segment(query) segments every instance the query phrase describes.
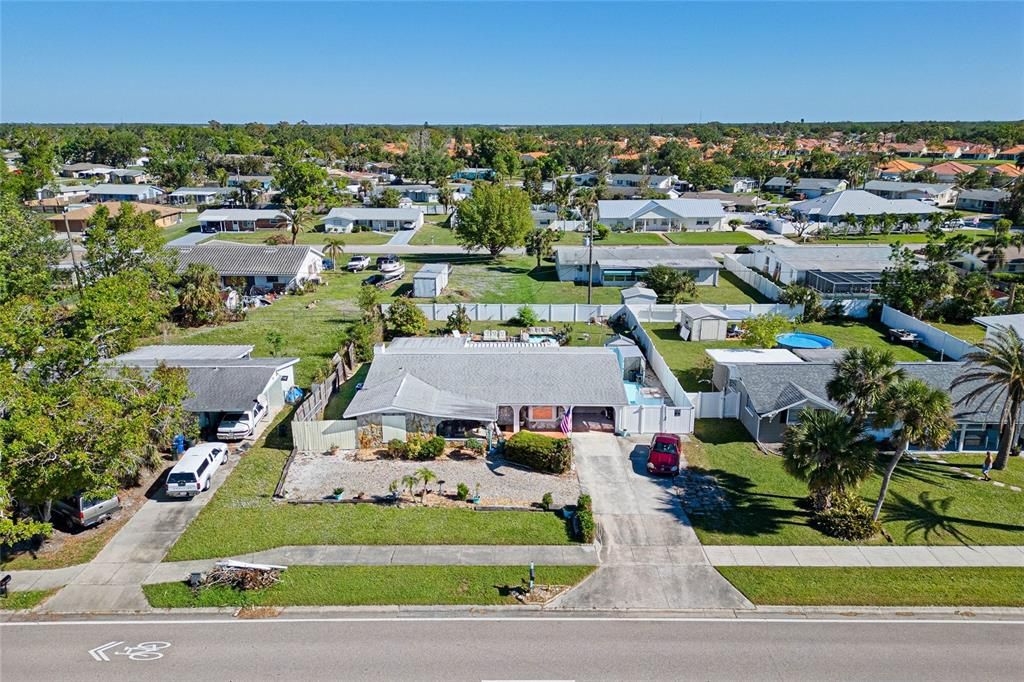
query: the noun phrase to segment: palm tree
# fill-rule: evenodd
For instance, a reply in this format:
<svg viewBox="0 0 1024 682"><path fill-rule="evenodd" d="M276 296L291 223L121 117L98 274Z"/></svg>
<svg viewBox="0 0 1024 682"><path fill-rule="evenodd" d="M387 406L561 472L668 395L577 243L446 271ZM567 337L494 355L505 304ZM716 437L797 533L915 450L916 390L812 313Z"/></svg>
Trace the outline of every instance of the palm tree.
<svg viewBox="0 0 1024 682"><path fill-rule="evenodd" d="M782 449L784 469L792 476L807 483L813 505L818 511L830 508L835 498L856 487L872 473L875 449L871 441L866 438L862 427L843 412L805 409L800 415L800 423L792 426L786 431Z"/></svg>
<svg viewBox="0 0 1024 682"><path fill-rule="evenodd" d="M556 179L554 189L554 198L556 206L556 211L561 219L567 217L561 213L567 208L572 196L574 189L574 184L572 178L567 177L559 179Z"/></svg>
<svg viewBox="0 0 1024 682"><path fill-rule="evenodd" d="M423 482L423 488L421 492L421 503L425 502L425 497L427 490L427 486L433 481L437 480L437 475L432 470L427 467L422 467L415 472L417 477Z"/></svg>
<svg viewBox="0 0 1024 682"><path fill-rule="evenodd" d="M247 208L251 208L256 196L261 193L262 188L259 182L255 180L247 180L240 183L239 188L242 196L243 202Z"/></svg>
<svg viewBox="0 0 1024 682"><path fill-rule="evenodd" d="M858 424L863 425L868 414L875 409L884 394L892 384L903 377L903 370L896 367L893 352L887 349L875 349L868 347L860 347L847 350L843 357L835 363L835 374L827 385L827 392L830 399L848 412L851 419Z"/></svg>
<svg viewBox="0 0 1024 682"><path fill-rule="evenodd" d="M930 449L939 449L949 441L956 427L952 414L951 400L947 392L930 386L919 379L903 379L892 384L877 405L874 426L884 428L897 426L890 437L894 446L894 453L886 468L872 518L878 521L890 481L896 467L911 444Z"/></svg>
<svg viewBox="0 0 1024 682"><path fill-rule="evenodd" d="M179 310L183 324L190 326L195 326L214 321L221 309L220 286L219 275L210 265L203 263L190 263L182 274L179 285Z"/></svg>
<svg viewBox="0 0 1024 682"><path fill-rule="evenodd" d="M343 239L336 237L330 237L326 239L325 245L325 249L328 255L332 260L332 270L337 270L337 256L339 252L344 254L345 243Z"/></svg>
<svg viewBox="0 0 1024 682"><path fill-rule="evenodd" d="M887 236L893 232L899 221L899 219L895 214L884 213L879 217L880 231L882 235Z"/></svg>
<svg viewBox="0 0 1024 682"><path fill-rule="evenodd" d="M446 182L439 187L438 194L439 203L443 206L446 214L450 213L450 209L454 202L454 193L450 186Z"/></svg>
<svg viewBox="0 0 1024 682"><path fill-rule="evenodd" d="M867 236L873 234L874 230L879 224L879 215L866 215L861 218L860 223L863 234Z"/></svg>
<svg viewBox="0 0 1024 682"><path fill-rule="evenodd" d="M414 489L419 481L419 477L416 475L407 475L402 477L401 482L404 488L408 489L410 496L414 496Z"/></svg>
<svg viewBox="0 0 1024 682"><path fill-rule="evenodd" d="M953 380L951 387L971 385L971 389L956 401L957 406L978 403L984 409L1001 400L999 449L994 464L995 469L1005 469L1008 463L1009 455L1018 438L1018 424L1024 399L1024 341L1014 327L1008 327L987 338L979 345L979 349L964 356L967 363L965 370Z"/></svg>
<svg viewBox="0 0 1024 682"><path fill-rule="evenodd" d="M852 213L847 213L842 216L841 221L844 226L844 237L849 236L850 230L853 226L857 224L858 220L856 215Z"/></svg>
<svg viewBox="0 0 1024 682"><path fill-rule="evenodd" d="M312 209L305 203L293 204L291 208L284 209L284 213L289 217L289 228L291 235L291 244L295 245L298 236L303 230L303 223L307 221L312 215Z"/></svg>

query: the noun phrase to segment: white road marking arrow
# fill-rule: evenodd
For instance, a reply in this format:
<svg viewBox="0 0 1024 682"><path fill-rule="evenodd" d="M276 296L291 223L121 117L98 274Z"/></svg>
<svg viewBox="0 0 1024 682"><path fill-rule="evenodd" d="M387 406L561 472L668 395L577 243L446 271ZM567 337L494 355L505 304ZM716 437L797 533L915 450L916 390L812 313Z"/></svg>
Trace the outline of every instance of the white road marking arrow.
<svg viewBox="0 0 1024 682"><path fill-rule="evenodd" d="M112 641L93 649L88 652L96 661L110 661L109 657L104 652L108 649L115 647L124 643L123 641Z"/></svg>

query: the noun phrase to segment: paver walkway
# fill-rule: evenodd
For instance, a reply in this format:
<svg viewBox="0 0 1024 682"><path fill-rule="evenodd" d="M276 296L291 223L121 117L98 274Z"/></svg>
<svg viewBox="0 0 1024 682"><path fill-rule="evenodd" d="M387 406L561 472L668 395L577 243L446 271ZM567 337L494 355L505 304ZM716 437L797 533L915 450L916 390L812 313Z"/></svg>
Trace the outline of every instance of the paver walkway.
<svg viewBox="0 0 1024 682"><path fill-rule="evenodd" d="M704 550L711 563L716 566L819 566L868 567L1024 567L1024 546L764 546L743 545L739 546L705 546Z"/></svg>
<svg viewBox="0 0 1024 682"><path fill-rule="evenodd" d="M553 604L561 607L607 609L640 609L753 608L749 601L711 566L674 492L671 479L650 477L645 470L647 447L609 434L581 433L572 436L578 473L583 490L592 495L602 548L601 564L598 570L576 588L557 598Z"/></svg>
<svg viewBox="0 0 1024 682"><path fill-rule="evenodd" d="M77 568L78 572L72 575L64 588L45 603L39 610L45 613L72 613L140 611L150 608L141 590L142 581L153 572L171 546L209 500L233 468L238 459L238 454L233 452L227 465L220 468L215 476L210 490L190 500L165 498L162 491L138 510L91 562ZM30 581L34 577L20 575L44 572L26 571L13 575L11 584L25 590L23 580ZM46 572L51 580L54 574Z"/></svg>

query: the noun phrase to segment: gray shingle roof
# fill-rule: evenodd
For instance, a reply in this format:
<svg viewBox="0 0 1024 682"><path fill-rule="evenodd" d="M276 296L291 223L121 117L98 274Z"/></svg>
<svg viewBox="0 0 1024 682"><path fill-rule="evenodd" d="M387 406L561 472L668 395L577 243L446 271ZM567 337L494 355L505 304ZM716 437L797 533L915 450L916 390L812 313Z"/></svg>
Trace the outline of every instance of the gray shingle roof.
<svg viewBox="0 0 1024 682"><path fill-rule="evenodd" d="M407 372L402 372L389 379L365 387L357 392L345 413L346 418L375 413L412 413L438 417L485 421L493 421L497 416L497 405L489 401L477 399L466 395L437 389Z"/></svg>
<svg viewBox="0 0 1024 682"><path fill-rule="evenodd" d="M920 215L941 212L936 207L917 200L907 199L887 199L863 190L845 190L793 204L791 208L795 212L811 216L838 217L851 213L857 216L889 214L897 215L906 214Z"/></svg>
<svg viewBox="0 0 1024 682"><path fill-rule="evenodd" d="M652 212L684 218L720 218L725 216L721 201L710 199L626 199L622 200L602 200L598 202L599 220L633 219Z"/></svg>
<svg viewBox="0 0 1024 682"><path fill-rule="evenodd" d="M963 190L959 195L959 199L965 199L983 201L1001 202L1008 200L1010 196L1010 192L998 189L971 189Z"/></svg>
<svg viewBox="0 0 1024 682"><path fill-rule="evenodd" d="M255 346L249 345L228 345L224 344L210 345L194 345L190 344L176 345L167 344L143 346L132 351L118 356L117 360L123 362L132 362L186 360L202 359L207 360L221 360L245 358L250 355Z"/></svg>
<svg viewBox="0 0 1024 682"><path fill-rule="evenodd" d="M366 399L368 405L379 404L382 395L392 391L395 378L408 374L437 391L466 398L468 405L567 405L620 406L628 403L617 358L612 349L596 347L537 347L529 345L472 343L465 339L437 338L400 338L376 352L362 390L357 393L345 415L362 412L365 407L361 393L371 390Z"/></svg>
<svg viewBox="0 0 1024 682"><path fill-rule="evenodd" d="M648 268L657 265L665 265L670 267L690 269L719 269L723 267L714 257L708 249L692 247L659 247L623 246L621 247L593 247L594 261L602 268L628 267L633 268ZM556 262L563 265L578 265L587 264L589 256L587 247L556 247Z"/></svg>
<svg viewBox="0 0 1024 682"><path fill-rule="evenodd" d="M323 257L320 251L308 246L275 246L238 244L223 242L210 243L179 247L177 251L179 274L191 263L208 263L220 276L287 276L294 277L300 273L303 265L310 253Z"/></svg>
<svg viewBox="0 0 1024 682"><path fill-rule="evenodd" d="M98 184L88 192L90 196L109 195L116 195L147 196L155 190L159 194L164 193L160 189L150 185L116 184Z"/></svg>
<svg viewBox="0 0 1024 682"><path fill-rule="evenodd" d="M793 398L799 395L812 396L827 401L827 384L834 374L834 364L830 362L803 362L787 364L741 364L731 365L730 380L742 383L756 412L761 415L772 413L794 404ZM919 379L931 386L949 392L954 403L954 416L960 422L999 422L1001 404L983 404L955 405L957 401L974 386L961 386L951 389L952 381L964 371L964 364L957 362L908 362L896 364L910 377Z"/></svg>
<svg viewBox="0 0 1024 682"><path fill-rule="evenodd" d="M953 184L943 183L926 183L894 181L872 180L863 185L865 190L872 190L898 192L906 192L915 190L935 195L945 192L953 188Z"/></svg>
<svg viewBox="0 0 1024 682"><path fill-rule="evenodd" d="M774 245L762 247L753 247L752 251L762 251L772 254L774 258L799 271L819 270L825 272L845 272L880 271L890 267L891 247L887 245L847 246L834 244L815 246L782 246Z"/></svg>

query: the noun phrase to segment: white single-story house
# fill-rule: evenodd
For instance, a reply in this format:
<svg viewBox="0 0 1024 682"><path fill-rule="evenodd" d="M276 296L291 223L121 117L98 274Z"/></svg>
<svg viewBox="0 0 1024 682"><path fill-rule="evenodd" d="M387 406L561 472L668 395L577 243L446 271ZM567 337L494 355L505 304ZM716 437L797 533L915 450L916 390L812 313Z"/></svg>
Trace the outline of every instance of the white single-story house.
<svg viewBox="0 0 1024 682"><path fill-rule="evenodd" d="M357 439L362 447L379 447L392 438L402 438L411 433L459 438L467 431L514 433L522 429L555 432L568 412L573 430L616 430L621 410L629 405L618 355L612 349L601 347L554 347L518 342L475 342L467 338L406 337L376 346L369 372L343 415L347 419L357 419Z"/></svg>
<svg viewBox="0 0 1024 682"><path fill-rule="evenodd" d="M872 180L865 183L864 190L886 199L900 199L929 201L938 206L952 206L957 200L957 190L954 184L947 183L924 183L877 180Z"/></svg>
<svg viewBox="0 0 1024 682"><path fill-rule="evenodd" d="M827 178L799 178L797 182L793 183L783 176L776 176L767 181L764 186L764 190L778 194L785 194L789 193L802 194L805 198L810 199L837 192L847 189L847 182L841 179Z"/></svg>
<svg viewBox="0 0 1024 682"><path fill-rule="evenodd" d="M351 233L354 227L367 228L379 232L392 232L400 230L414 230L422 227L424 220L422 211L416 208L375 208L353 207L338 207L330 210L325 218L324 225L325 232L338 233Z"/></svg>
<svg viewBox="0 0 1024 682"><path fill-rule="evenodd" d="M260 191L265 192L270 190L273 186L274 178L270 175L245 175L236 174L228 176L227 186L237 188L247 183L255 183Z"/></svg>
<svg viewBox="0 0 1024 682"><path fill-rule="evenodd" d="M219 275L224 286L240 289L246 294L253 288L268 291L286 291L302 285L308 281L319 281L323 266L323 252L310 246L279 246L242 244L230 242L213 241L195 245L177 247L178 273L183 272L191 262L209 264Z"/></svg>
<svg viewBox="0 0 1024 682"><path fill-rule="evenodd" d="M1020 336L1024 337L1024 314L1003 314L1001 315L994 315L973 317L973 321L984 327L986 333L985 338L989 339L1011 328L1015 330Z"/></svg>
<svg viewBox="0 0 1024 682"><path fill-rule="evenodd" d="M998 189L971 189L962 190L957 198L956 209L990 213L1003 213L1011 195L1009 191Z"/></svg>
<svg viewBox="0 0 1024 682"><path fill-rule="evenodd" d="M449 263L430 263L425 265L413 276L413 296L419 298L435 298L441 295L447 286L452 267Z"/></svg>
<svg viewBox="0 0 1024 682"><path fill-rule="evenodd" d="M289 216L282 211L270 209L249 209L224 208L203 211L197 218L202 232L246 232L258 229L290 229L291 222Z"/></svg>
<svg viewBox="0 0 1024 682"><path fill-rule="evenodd" d="M36 194L37 200L50 199L56 198L62 200L84 200L88 197L88 193L95 187L92 185L83 184L79 185L59 185L55 188L49 186L45 186L36 190Z"/></svg>
<svg viewBox="0 0 1024 682"><path fill-rule="evenodd" d="M758 188L757 182L754 178L744 177L733 177L718 189L727 193L734 194L756 192Z"/></svg>
<svg viewBox="0 0 1024 682"><path fill-rule="evenodd" d="M275 357L271 358L255 358L251 356L253 345L153 345L145 346L113 358L113 363L146 371L154 369L162 363L172 367L181 367L187 370L190 395L183 403L184 408L197 416L200 428L215 428L225 413L247 411L258 401L268 406L271 412L283 406L287 392L295 385L294 369L300 358Z"/></svg>
<svg viewBox="0 0 1024 682"><path fill-rule="evenodd" d="M792 204L791 209L796 218L819 223L842 224L846 215L851 214L860 219L869 215L879 216L885 214L897 216L915 216L919 222L925 221L930 214L941 212L936 206L922 201L909 199L886 199L865 190L845 190Z"/></svg>
<svg viewBox="0 0 1024 682"><path fill-rule="evenodd" d="M707 199L629 199L625 200L598 200L598 222L616 230L672 232L687 231L716 231L724 229L725 221L725 211L720 201Z"/></svg>
<svg viewBox="0 0 1024 682"><path fill-rule="evenodd" d="M429 184L403 184L401 185L379 185L373 189L373 196L378 196L387 190L392 190L396 191L403 197L414 203L439 203L439 189Z"/></svg>
<svg viewBox="0 0 1024 682"><path fill-rule="evenodd" d="M65 177L75 178L94 177L98 177L105 180L109 178L109 172L114 168L108 165L86 162L79 162L81 163L66 164L62 166L60 174Z"/></svg>
<svg viewBox="0 0 1024 682"><path fill-rule="evenodd" d="M651 247L637 246L595 247L593 249L593 283L597 285L627 287L642 281L651 267L661 265L689 273L699 286L717 286L719 273L723 267L706 248L694 247L656 246ZM569 281L581 284L587 284L590 252L589 247L555 247L556 270L560 281Z"/></svg>
<svg viewBox="0 0 1024 682"><path fill-rule="evenodd" d="M804 284L826 295L838 295L868 294L872 292L880 280L882 271L890 267L891 246L885 245L849 246L839 245L799 246L760 245L750 247L750 252L740 257L742 263L785 285L794 284Z"/></svg>
<svg viewBox="0 0 1024 682"><path fill-rule="evenodd" d="M989 248L978 251L962 252L951 264L968 272L990 270L1000 272L1020 273L1024 271L1024 247L1009 246L1002 250L1001 256L1002 260L1001 265Z"/></svg>
<svg viewBox="0 0 1024 682"><path fill-rule="evenodd" d="M150 181L150 176L146 171L137 169L111 169L108 174L109 178L112 183L125 184L142 184Z"/></svg>
<svg viewBox="0 0 1024 682"><path fill-rule="evenodd" d="M181 187L168 194L168 203L179 205L187 204L206 205L219 204L230 198L233 194L237 192L237 188L225 187Z"/></svg>
<svg viewBox="0 0 1024 682"><path fill-rule="evenodd" d="M95 202L120 201L149 202L157 201L165 192L156 186L148 185L122 184L99 184L88 191L88 200Z"/></svg>
<svg viewBox="0 0 1024 682"><path fill-rule="evenodd" d="M623 187L628 188L665 190L671 189L678 179L675 175L669 176L616 173L609 173L606 177L606 183L608 187ZM646 186L642 185L646 178Z"/></svg>

